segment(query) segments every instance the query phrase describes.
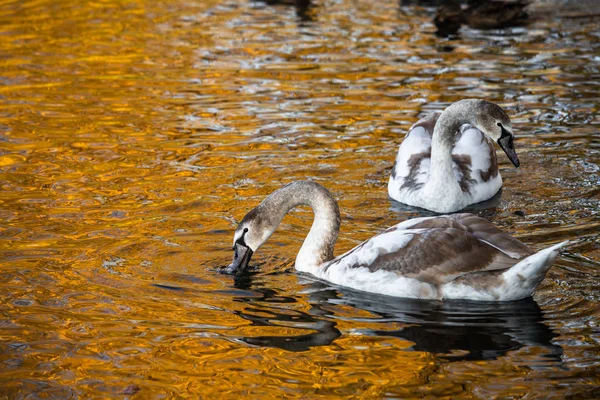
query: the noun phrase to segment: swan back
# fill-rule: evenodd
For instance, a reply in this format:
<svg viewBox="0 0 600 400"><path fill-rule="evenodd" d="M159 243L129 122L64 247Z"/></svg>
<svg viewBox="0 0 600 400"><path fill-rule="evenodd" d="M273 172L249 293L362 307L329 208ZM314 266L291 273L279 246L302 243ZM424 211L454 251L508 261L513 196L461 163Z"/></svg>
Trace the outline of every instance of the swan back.
<svg viewBox="0 0 600 400"><path fill-rule="evenodd" d="M456 142L452 150L452 167L455 178L463 192L473 196L476 202L485 200L491 197L498 191L502 184L502 179L499 173L497 156L493 145L483 132L469 124L464 124L456 135ZM431 139L433 132L431 123L436 121L440 114L434 114L419 121L411 127L405 139L400 145L391 175L389 184L390 196L394 198L391 192L402 191L413 191L421 189L428 179L431 160ZM444 192L442 187L439 192Z"/></svg>
<svg viewBox="0 0 600 400"><path fill-rule="evenodd" d="M527 246L502 231L486 220L471 214L458 214L409 220L390 228L330 262L325 268L341 263L351 268L362 266L373 272L381 270L394 272L402 276L436 284L447 283L461 276L476 272L506 269L533 253Z"/></svg>
<svg viewBox="0 0 600 400"><path fill-rule="evenodd" d="M411 297L431 299L462 299L504 301L520 299L531 295L549 268L558 253L558 247L548 256L540 256L544 251L534 254L532 250L518 240L503 232L487 221L472 214L457 214L435 217L419 218L401 223L364 242L355 248L320 267L307 271L320 278L345 286L360 290L401 297ZM515 267L519 270L527 270L528 275L518 278L519 274L511 270Z"/></svg>

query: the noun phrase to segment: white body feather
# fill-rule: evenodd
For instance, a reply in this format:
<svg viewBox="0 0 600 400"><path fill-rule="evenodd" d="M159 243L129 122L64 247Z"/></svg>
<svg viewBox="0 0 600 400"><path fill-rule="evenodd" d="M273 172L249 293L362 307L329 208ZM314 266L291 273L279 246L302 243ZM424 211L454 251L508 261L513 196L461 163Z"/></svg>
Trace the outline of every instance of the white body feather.
<svg viewBox="0 0 600 400"><path fill-rule="evenodd" d="M432 171L431 158L432 132L428 131L422 126L413 126L400 146L396 157L394 169L388 184L388 193L391 198L402 203L431 210L442 213L456 212L470 205L490 199L502 188L502 179L496 167L494 175L486 178L485 174L497 165L495 151L491 148L485 135L479 130L465 123L461 128L461 133L452 150L452 155L461 157L467 162L470 169L470 180L468 184L468 191L458 190L456 184L465 178L456 162L452 165L456 182L440 180L433 188L426 185ZM417 169L411 169L410 164L411 156L428 155L423 157ZM410 178L412 184L407 184Z"/></svg>

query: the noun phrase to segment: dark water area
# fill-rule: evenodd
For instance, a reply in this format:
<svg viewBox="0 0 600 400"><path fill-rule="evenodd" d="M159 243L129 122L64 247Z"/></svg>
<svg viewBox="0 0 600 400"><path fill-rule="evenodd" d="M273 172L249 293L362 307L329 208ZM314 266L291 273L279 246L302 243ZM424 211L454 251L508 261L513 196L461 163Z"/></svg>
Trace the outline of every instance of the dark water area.
<svg viewBox="0 0 600 400"><path fill-rule="evenodd" d="M600 116L600 32L598 19L548 16L523 26L482 31L464 25L455 36L438 37L432 21L436 9L416 2L350 1L95 1L0 0L0 398L169 398L177 396L195 398L412 398L425 396L455 398L600 398ZM387 184L394 158L407 129L419 118L463 98L483 98L501 105L511 117L521 166L516 170L501 151L497 154L504 183L501 195L470 210L488 219L537 250L564 240L572 240L531 299L511 303L437 302L391 298L333 286L294 271L294 258L312 222L311 210L301 208L288 215L272 238L253 257L253 270L238 279L218 272L231 261L231 243L236 223L269 193L292 180L311 179L329 188L338 200L343 221L335 254L342 253L389 226L425 213L387 199Z"/></svg>

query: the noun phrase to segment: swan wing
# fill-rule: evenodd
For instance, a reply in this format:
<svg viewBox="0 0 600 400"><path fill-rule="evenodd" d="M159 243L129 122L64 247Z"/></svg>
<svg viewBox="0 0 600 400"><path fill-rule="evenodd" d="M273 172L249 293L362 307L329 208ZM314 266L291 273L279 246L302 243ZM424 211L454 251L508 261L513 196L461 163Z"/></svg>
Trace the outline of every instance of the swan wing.
<svg viewBox="0 0 600 400"><path fill-rule="evenodd" d="M405 221L368 240L345 254L333 260L326 268L334 266L348 268L367 268L369 272L384 271L392 272L400 276L438 285L446 283L469 274L505 270L516 264L523 257L532 253L527 247L484 220L471 214L460 214L456 216L444 216Z"/></svg>
<svg viewBox="0 0 600 400"><path fill-rule="evenodd" d="M454 172L463 192L469 193L478 201L487 199L493 196L499 189L502 183L498 170L498 163L494 146L492 142L478 129L468 124L464 124L457 134L456 142L452 151L453 165Z"/></svg>
<svg viewBox="0 0 600 400"><path fill-rule="evenodd" d="M522 242L503 231L485 219L469 213L461 213L427 218L420 218L409 220L395 226L397 227L407 229L453 228L462 230L467 232L479 240L486 243L514 259L521 259L534 253L532 250Z"/></svg>
<svg viewBox="0 0 600 400"><path fill-rule="evenodd" d="M454 174L463 192L468 193L473 197L473 203L489 199L501 188L502 181L498 171L498 164L494 146L480 130L468 124L464 124L457 133L456 141L452 153ZM431 140L434 128L440 114L435 113L420 120L411 127L399 148L392 171L388 188L389 193L395 193L406 189L417 190L426 182L429 173L431 152Z"/></svg>
<svg viewBox="0 0 600 400"><path fill-rule="evenodd" d="M485 219L469 213L460 213L446 216L460 225L465 230L480 240L487 243L511 257L517 259L521 259L529 256L535 253L528 246L500 229L490 222Z"/></svg>
<svg viewBox="0 0 600 400"><path fill-rule="evenodd" d="M390 181L390 185L394 185L397 189L410 188L408 187L416 188L420 186L426 181L429 168L431 152L431 139L434 127L440 114L435 113L420 120L411 127L399 148L392 171Z"/></svg>

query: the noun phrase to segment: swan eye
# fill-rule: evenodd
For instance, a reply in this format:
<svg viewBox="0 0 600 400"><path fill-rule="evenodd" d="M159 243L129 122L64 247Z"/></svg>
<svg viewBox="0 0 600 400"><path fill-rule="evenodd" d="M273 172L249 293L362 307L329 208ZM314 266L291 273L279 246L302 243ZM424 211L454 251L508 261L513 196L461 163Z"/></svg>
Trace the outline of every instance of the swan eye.
<svg viewBox="0 0 600 400"><path fill-rule="evenodd" d="M499 122L498 121L497 126L499 126L501 128L504 126Z"/></svg>
<svg viewBox="0 0 600 400"><path fill-rule="evenodd" d="M248 232L248 228L244 228L243 232L245 233Z"/></svg>

